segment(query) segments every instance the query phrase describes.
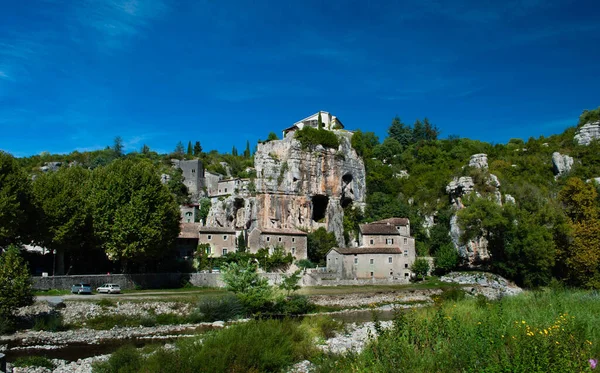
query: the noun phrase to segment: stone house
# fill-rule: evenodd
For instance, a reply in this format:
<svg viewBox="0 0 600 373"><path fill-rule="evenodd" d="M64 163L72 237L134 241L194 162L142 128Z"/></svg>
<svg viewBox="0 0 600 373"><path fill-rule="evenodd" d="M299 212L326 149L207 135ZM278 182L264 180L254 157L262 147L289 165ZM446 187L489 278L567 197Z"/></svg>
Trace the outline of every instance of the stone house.
<svg viewBox="0 0 600 373"><path fill-rule="evenodd" d="M181 258L187 259L192 258L197 248L199 241L199 237L198 230L200 225L193 222L186 222L180 223L180 232L178 238L176 242L177 256Z"/></svg>
<svg viewBox="0 0 600 373"><path fill-rule="evenodd" d="M296 260L307 259L307 233L296 229L283 229L269 228L261 229L255 228L248 236L248 245L250 252L255 253L261 248L267 248L272 249L278 246L283 247L286 253L290 253L294 256Z"/></svg>
<svg viewBox="0 0 600 373"><path fill-rule="evenodd" d="M188 189L189 194L196 200L200 194L203 190L205 186L205 173L204 168L202 163L198 158L193 160L172 160L174 166L182 170L183 175L184 179L184 184Z"/></svg>
<svg viewBox="0 0 600 373"><path fill-rule="evenodd" d="M283 137L285 138L287 135L292 134L297 130L303 129L306 125L314 128L318 128L318 118L320 113L321 119L324 129L332 130L333 129L343 129L344 127L341 121L337 117L333 115L328 112L320 111L295 123L291 126L283 130Z"/></svg>
<svg viewBox="0 0 600 373"><path fill-rule="evenodd" d="M198 217L199 209L199 205L197 204L190 204L186 205L180 205L181 222L185 223L194 223Z"/></svg>
<svg viewBox="0 0 600 373"><path fill-rule="evenodd" d="M213 257L219 257L228 253L237 251L237 237L241 231L237 231L233 228L217 227L199 227L198 232L199 238L198 240L199 244L209 244L211 248L207 249L207 254Z"/></svg>
<svg viewBox="0 0 600 373"><path fill-rule="evenodd" d="M393 218L360 225L359 246L350 248L333 248L328 252L326 260L328 272L338 273L341 278L351 279L378 278L389 278L407 280L413 275L410 269L416 257L414 238L410 236L410 221L405 218Z"/></svg>

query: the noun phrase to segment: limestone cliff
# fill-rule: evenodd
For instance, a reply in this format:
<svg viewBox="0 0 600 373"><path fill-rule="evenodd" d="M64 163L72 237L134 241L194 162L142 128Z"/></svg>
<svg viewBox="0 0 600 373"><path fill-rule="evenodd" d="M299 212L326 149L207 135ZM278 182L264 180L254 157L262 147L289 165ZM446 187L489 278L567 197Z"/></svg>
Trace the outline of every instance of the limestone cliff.
<svg viewBox="0 0 600 373"><path fill-rule="evenodd" d="M329 149L318 146L313 150L306 151L302 149L301 144L290 135L282 140L275 140L260 144L254 156L256 175L252 195L235 193L231 195L212 198L212 205L207 221L207 225L251 230L256 227L284 229L288 228L313 230L322 227L334 233L340 245L344 245L343 238L343 208L351 204L363 209L366 197L366 175L363 161L350 145L351 132L342 130L334 130L340 141L340 146L336 149Z"/></svg>
<svg viewBox="0 0 600 373"><path fill-rule="evenodd" d="M596 122L588 123L579 128L574 138L576 142L580 145L589 145L592 141L596 139L600 139L600 121Z"/></svg>

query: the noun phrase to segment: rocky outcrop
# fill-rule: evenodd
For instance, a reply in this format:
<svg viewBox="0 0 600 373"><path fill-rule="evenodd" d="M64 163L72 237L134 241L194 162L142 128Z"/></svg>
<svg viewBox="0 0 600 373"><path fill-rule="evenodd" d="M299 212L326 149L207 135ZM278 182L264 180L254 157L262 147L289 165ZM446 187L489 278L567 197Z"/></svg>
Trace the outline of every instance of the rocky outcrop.
<svg viewBox="0 0 600 373"><path fill-rule="evenodd" d="M469 273L453 272L439 278L442 282L455 283L463 285L476 285L469 289L468 287L464 288L474 295L482 294L489 299L499 299L505 296L510 296L519 294L524 291L519 287L500 276L491 273L475 272Z"/></svg>
<svg viewBox="0 0 600 373"><path fill-rule="evenodd" d="M350 145L351 132L340 130L334 130L340 141L340 145L336 150L318 146L311 150L303 150L300 143L291 135L281 140L275 140L260 144L254 156L256 175L251 195L235 191L232 195L212 198L212 206L207 219L207 226L223 227L252 230L253 228L300 229L312 230L323 227L335 234L339 244L344 246L343 229L343 208L351 204L363 210L366 197L366 175L363 161Z"/></svg>
<svg viewBox="0 0 600 373"><path fill-rule="evenodd" d="M600 139L600 121L596 122L588 123L578 129L573 139L580 145L589 145L592 141L596 139Z"/></svg>
<svg viewBox="0 0 600 373"><path fill-rule="evenodd" d="M481 153L479 154L475 154L471 156L469 163L469 167L472 167L486 169L488 168L487 154Z"/></svg>
<svg viewBox="0 0 600 373"><path fill-rule="evenodd" d="M446 193L451 197L451 203L458 207L462 207L461 198L465 195L471 193L474 189L474 183L472 177L464 176L459 178L455 177L446 187Z"/></svg>
<svg viewBox="0 0 600 373"><path fill-rule="evenodd" d="M555 179L559 177L570 172L573 164L574 160L573 158L567 155L563 155L558 152L554 152L552 155L552 159L553 169L555 175Z"/></svg>
<svg viewBox="0 0 600 373"><path fill-rule="evenodd" d="M485 237L481 236L464 243L461 242L461 237L463 233L458 223L458 219L457 215L453 215L450 221L450 236L453 244L459 253L460 256L466 260L469 265L475 265L489 259L490 257L488 249L488 242Z"/></svg>

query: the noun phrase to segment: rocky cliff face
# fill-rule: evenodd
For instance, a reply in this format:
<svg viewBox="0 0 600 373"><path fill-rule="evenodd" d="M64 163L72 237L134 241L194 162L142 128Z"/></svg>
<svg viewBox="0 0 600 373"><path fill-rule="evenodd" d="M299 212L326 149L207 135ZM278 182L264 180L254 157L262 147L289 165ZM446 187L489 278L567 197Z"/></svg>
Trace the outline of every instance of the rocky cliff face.
<svg viewBox="0 0 600 373"><path fill-rule="evenodd" d="M232 195L225 198L213 198L211 210L207 219L207 225L228 227L237 229L270 228L284 229L289 228L304 228L311 230L323 227L335 234L339 244L344 246L343 231L343 208L351 204L363 209L366 197L366 175L363 161L350 146L351 131L334 131L341 141L338 149L328 149L318 146L312 151L302 151L301 144L290 135L284 139L259 144L255 157L255 167L257 175L255 182L255 193L251 196Z"/></svg>
<svg viewBox="0 0 600 373"><path fill-rule="evenodd" d="M562 175L570 172L573 164L574 160L573 158L567 155L563 155L558 152L554 152L552 155L553 170L556 178L560 177Z"/></svg>
<svg viewBox="0 0 600 373"><path fill-rule="evenodd" d="M591 141L596 139L600 139L600 121L597 122L589 123L579 128L574 138L576 142L580 145L589 145Z"/></svg>

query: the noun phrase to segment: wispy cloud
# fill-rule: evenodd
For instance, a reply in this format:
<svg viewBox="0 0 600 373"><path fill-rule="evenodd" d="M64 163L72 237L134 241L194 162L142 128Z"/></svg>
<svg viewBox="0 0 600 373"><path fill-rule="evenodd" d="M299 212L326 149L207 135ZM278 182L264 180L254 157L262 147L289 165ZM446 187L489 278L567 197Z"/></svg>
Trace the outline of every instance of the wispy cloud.
<svg viewBox="0 0 600 373"><path fill-rule="evenodd" d="M2 70L0 70L0 79L11 80L11 78L8 73Z"/></svg>
<svg viewBox="0 0 600 373"><path fill-rule="evenodd" d="M166 3L161 0L146 0L142 1L134 0L114 0L100 1L86 0L78 2L75 11L75 19L79 27L88 28L95 32L98 39L98 44L111 49L124 47L129 39L132 37L141 35L143 30L148 28L151 22L159 17L168 11Z"/></svg>

